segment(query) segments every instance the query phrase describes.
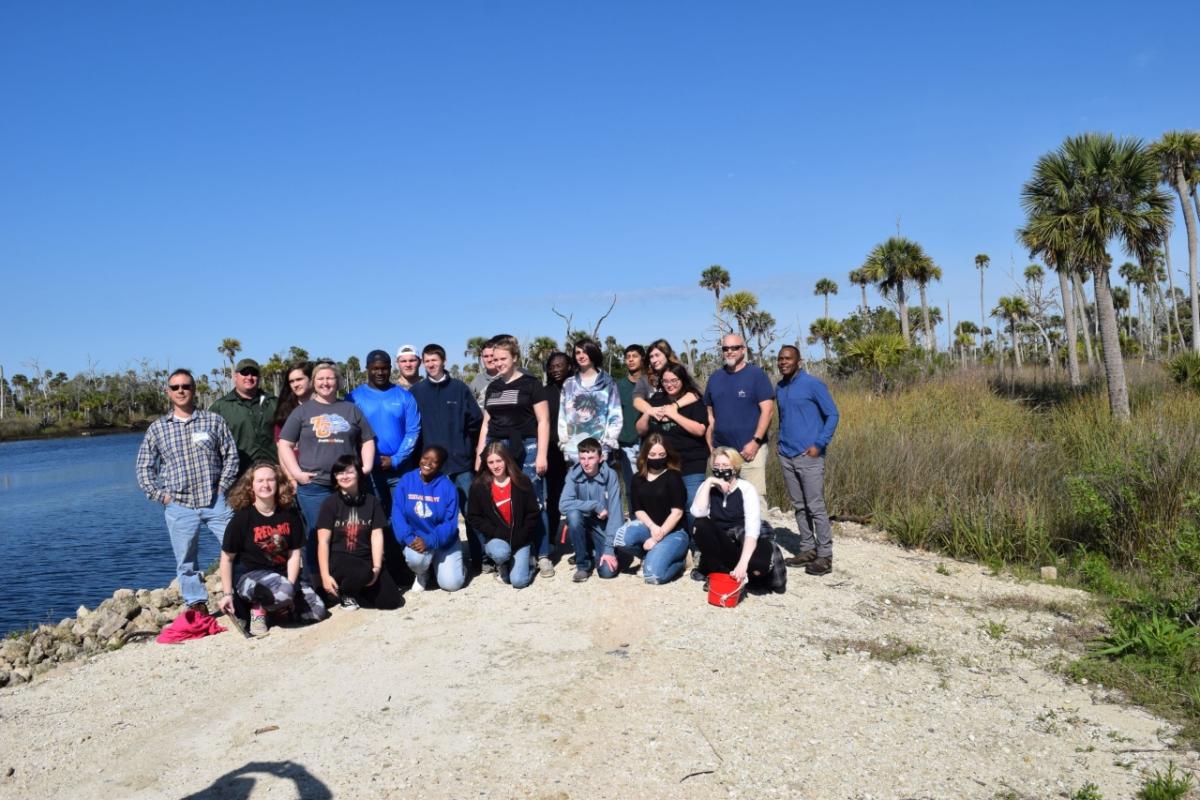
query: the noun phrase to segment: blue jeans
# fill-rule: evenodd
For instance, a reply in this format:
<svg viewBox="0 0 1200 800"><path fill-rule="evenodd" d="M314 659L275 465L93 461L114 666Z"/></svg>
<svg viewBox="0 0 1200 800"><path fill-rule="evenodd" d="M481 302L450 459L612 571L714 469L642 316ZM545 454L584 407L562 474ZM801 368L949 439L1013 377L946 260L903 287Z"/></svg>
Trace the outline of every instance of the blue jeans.
<svg viewBox="0 0 1200 800"><path fill-rule="evenodd" d="M536 471L537 437L528 437L523 439L523 451L515 454L509 447L509 454L521 468L523 473L530 479L540 510L538 528L535 532L534 539L538 558L549 557L551 550L551 545L548 532L548 522L546 512L546 486L544 476L539 476ZM489 437L488 443L499 441L507 446L508 440Z"/></svg>
<svg viewBox="0 0 1200 800"><path fill-rule="evenodd" d="M606 522L599 519L595 513L572 510L564 512L576 561L576 569L591 572L594 562L593 555L603 552L606 535Z"/></svg>
<svg viewBox="0 0 1200 800"><path fill-rule="evenodd" d="M232 517L233 513L219 492L212 505L205 508L192 508L172 502L165 508L164 515L176 563L176 573L184 603L189 604L207 600L207 595L202 571L197 562L200 526L205 525L222 543L226 527Z"/></svg>
<svg viewBox="0 0 1200 800"><path fill-rule="evenodd" d="M687 526L687 531L691 531L694 523L694 519L690 509L699 488L703 483L706 477L705 473L695 473L691 474L683 474L682 477L686 492L686 498L685 515Z"/></svg>
<svg viewBox="0 0 1200 800"><path fill-rule="evenodd" d="M640 444L620 446L618 455L627 505L631 503L632 480L636 470L636 462L641 449Z"/></svg>
<svg viewBox="0 0 1200 800"><path fill-rule="evenodd" d="M306 533L304 556L304 570L308 581L313 587L322 587L317 561L317 523L320 509L325 500L333 493L331 487L316 483L298 484L296 492L296 500L305 523Z"/></svg>
<svg viewBox="0 0 1200 800"><path fill-rule="evenodd" d="M677 530L668 534L647 552L642 545L650 538L649 528L642 522L633 520L622 526L617 532L611 545L605 551L618 557L618 568L624 568L635 557L642 557L642 574L646 583L654 585L668 582L678 577L683 571L690 538L684 530ZM597 572L600 578L614 578L618 572L601 564Z"/></svg>
<svg viewBox="0 0 1200 800"><path fill-rule="evenodd" d="M474 475L469 470L448 476L457 489L458 507L463 518L468 548L469 565L472 570L477 571L481 568L483 559L485 540L484 536L471 528L467 521L467 505L470 486Z"/></svg>
<svg viewBox="0 0 1200 800"><path fill-rule="evenodd" d="M460 542L456 539L439 550L426 549L425 553L419 553L406 545L404 549L404 557L409 567L415 574L421 575L434 568L439 587L449 592L453 592L462 588L466 579L465 570Z"/></svg>
<svg viewBox="0 0 1200 800"><path fill-rule="evenodd" d="M367 480L374 494L380 499L386 519L390 521L392 509L393 495L401 476L401 472L392 470L386 471L375 469L367 476Z"/></svg>
<svg viewBox="0 0 1200 800"><path fill-rule="evenodd" d="M511 583L514 588L524 588L532 582L533 572L530 562L531 545L527 544L517 550L514 555L510 543L502 539L491 539L486 542L485 549L488 556L497 566L501 578ZM508 563L511 558L512 564Z"/></svg>

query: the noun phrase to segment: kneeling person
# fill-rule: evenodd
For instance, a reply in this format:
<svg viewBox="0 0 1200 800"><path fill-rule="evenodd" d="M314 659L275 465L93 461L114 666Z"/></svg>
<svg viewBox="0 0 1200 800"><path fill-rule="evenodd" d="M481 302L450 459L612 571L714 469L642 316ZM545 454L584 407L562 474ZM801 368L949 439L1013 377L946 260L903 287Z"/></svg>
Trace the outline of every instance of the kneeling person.
<svg viewBox="0 0 1200 800"><path fill-rule="evenodd" d="M440 472L448 454L441 446L430 446L422 451L417 469L404 474L397 487L393 502L392 523L396 539L404 545L404 558L416 576L414 591L425 591L428 587L429 570L434 569L440 588L453 593L465 584L465 569L458 533L458 514L456 487Z"/></svg>
<svg viewBox="0 0 1200 800"><path fill-rule="evenodd" d="M234 592L250 604L250 632L254 637L268 634L268 613L293 611L301 620L316 622L328 616L326 608L312 588L300 579L304 524L294 503L294 491L280 469L273 464L259 461L242 476L229 494L229 505L236 510L225 531L219 567L223 593L218 607L229 616L234 614Z"/></svg>
<svg viewBox="0 0 1200 800"><path fill-rule="evenodd" d="M484 551L497 567L496 578L519 589L528 586L532 580L531 548L539 527L539 506L530 481L512 459L504 443L492 442L483 452L484 468L471 485L468 506L468 525L484 537Z"/></svg>
<svg viewBox="0 0 1200 800"><path fill-rule="evenodd" d="M623 521L620 481L616 471L602 461L602 450L600 442L592 436L578 443L578 463L571 467L567 475L559 504L560 510L566 519L574 551L576 570L573 577L573 582L584 582L590 577L595 553L602 554L605 541L614 538Z"/></svg>
<svg viewBox="0 0 1200 800"><path fill-rule="evenodd" d="M612 578L635 558L641 558L643 578L647 584L661 584L677 578L683 571L690 538L682 526L687 492L679 470L679 456L668 448L662 434L654 433L646 437L637 459L637 472L631 483L630 508L634 518L622 526L613 537L607 538L597 572L601 578Z"/></svg>
<svg viewBox="0 0 1200 800"><path fill-rule="evenodd" d="M343 455L336 460L330 472L336 491L321 506L317 524L319 570L325 591L332 597L339 597L343 608L350 610L358 609L360 603L375 608L390 610L402 606L400 591L390 573L383 570L384 548L384 529L388 522L380 498L365 490L365 482L357 458L352 455Z"/></svg>

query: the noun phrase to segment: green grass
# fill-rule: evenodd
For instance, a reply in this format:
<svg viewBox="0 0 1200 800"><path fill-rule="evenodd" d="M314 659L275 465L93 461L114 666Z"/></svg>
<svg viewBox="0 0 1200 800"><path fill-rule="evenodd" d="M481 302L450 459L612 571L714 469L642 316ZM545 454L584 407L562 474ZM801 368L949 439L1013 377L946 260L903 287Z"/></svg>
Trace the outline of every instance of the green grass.
<svg viewBox="0 0 1200 800"><path fill-rule="evenodd" d="M1126 426L1111 422L1101 382L1077 390L1033 371L1001 381L985 370L936 375L919 382L901 382L893 392L878 395L861 381L831 383L842 418L827 459L827 500L833 514L869 518L901 545L928 549L1018 572L1055 564L1063 582L1095 593L1107 618L1107 633L1070 670L1118 691L1183 726L1183 738L1200 743L1200 540L1200 403L1189 389L1177 386L1162 367L1128 364L1132 419ZM773 506L788 507L782 477L773 459L768 475L768 497ZM984 630L992 639L1005 635L1000 623L989 623Z"/></svg>
<svg viewBox="0 0 1200 800"><path fill-rule="evenodd" d="M1167 772L1157 771L1145 782L1136 795L1137 800L1180 800L1188 795L1193 782L1191 776L1177 771L1173 762L1168 765Z"/></svg>

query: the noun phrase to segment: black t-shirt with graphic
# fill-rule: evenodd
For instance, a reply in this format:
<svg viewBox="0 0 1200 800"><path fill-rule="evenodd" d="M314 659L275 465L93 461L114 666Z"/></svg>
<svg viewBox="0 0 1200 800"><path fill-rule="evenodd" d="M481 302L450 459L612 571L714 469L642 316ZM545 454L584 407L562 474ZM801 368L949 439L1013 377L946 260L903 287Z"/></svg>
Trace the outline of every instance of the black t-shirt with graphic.
<svg viewBox="0 0 1200 800"><path fill-rule="evenodd" d="M282 574L286 573L287 561L291 551L304 546L304 524L296 507L278 509L270 515L263 515L254 505L236 512L226 528L221 550L234 556L238 564L246 570L269 570Z"/></svg>
<svg viewBox="0 0 1200 800"><path fill-rule="evenodd" d="M379 501L373 494L362 495L358 502L350 502L342 492L335 492L323 502L318 516L317 529L331 529L330 551L343 553L360 558L371 558L371 530L386 527L387 518Z"/></svg>
<svg viewBox="0 0 1200 800"><path fill-rule="evenodd" d="M533 408L536 403L546 401L547 391L554 391L554 387L548 389L530 374L522 374L519 378L507 383L498 378L486 387L484 408L490 416L488 434L491 439L508 439L516 435L522 438L537 436L537 419Z"/></svg>
<svg viewBox="0 0 1200 800"><path fill-rule="evenodd" d="M648 429L649 433L661 433L671 447L679 455L681 462L681 472L686 475L706 473L710 451L703 432L698 435L692 434L670 419L659 422L650 417ZM707 406L698 401L681 407L678 413L687 419L708 426ZM660 390L650 397L649 402L652 407L670 406L674 401L664 392Z"/></svg>

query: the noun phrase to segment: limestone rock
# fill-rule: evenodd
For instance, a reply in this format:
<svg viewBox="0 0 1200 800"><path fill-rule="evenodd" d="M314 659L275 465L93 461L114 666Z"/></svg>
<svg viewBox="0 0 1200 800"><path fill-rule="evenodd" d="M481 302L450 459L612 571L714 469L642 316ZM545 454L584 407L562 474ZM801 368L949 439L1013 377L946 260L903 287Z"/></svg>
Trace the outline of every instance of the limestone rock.
<svg viewBox="0 0 1200 800"><path fill-rule="evenodd" d="M76 611L76 617L79 619L84 619L90 616L93 612L84 605L80 605Z"/></svg>
<svg viewBox="0 0 1200 800"><path fill-rule="evenodd" d="M88 654L93 653L98 649L98 642L94 636L89 635L84 637L81 646L84 652Z"/></svg>
<svg viewBox="0 0 1200 800"><path fill-rule="evenodd" d="M160 589L155 589L149 593L149 606L155 609L161 609L168 605L167 591Z"/></svg>
<svg viewBox="0 0 1200 800"><path fill-rule="evenodd" d="M26 667L17 667L11 671L10 678L10 683L17 685L28 682L32 676L32 671Z"/></svg>
<svg viewBox="0 0 1200 800"><path fill-rule="evenodd" d="M55 663L48 661L44 661L33 667L32 672L33 675L41 675L55 668Z"/></svg>
<svg viewBox="0 0 1200 800"><path fill-rule="evenodd" d="M87 637L95 635L104 620L104 615L97 613L91 613L86 618L82 618L71 629L73 634L80 637Z"/></svg>
<svg viewBox="0 0 1200 800"><path fill-rule="evenodd" d="M131 619L139 614L142 608L131 592L129 595L118 598L114 596L110 612L122 616L126 619Z"/></svg>
<svg viewBox="0 0 1200 800"><path fill-rule="evenodd" d="M32 645L27 652L26 657L27 664L31 665L35 665L41 662L45 657L45 652L40 642Z"/></svg>
<svg viewBox="0 0 1200 800"><path fill-rule="evenodd" d="M145 589L139 589L135 594L135 598L141 606L148 606L150 599L150 591Z"/></svg>
<svg viewBox="0 0 1200 800"><path fill-rule="evenodd" d="M80 651L76 645L68 643L61 643L55 651L55 656L58 661L66 661L71 660L77 657Z"/></svg>
<svg viewBox="0 0 1200 800"><path fill-rule="evenodd" d="M115 590L112 596L113 600L135 599L135 594L133 590L128 588L123 588Z"/></svg>
<svg viewBox="0 0 1200 800"><path fill-rule="evenodd" d="M6 641L0 646L0 656L10 663L18 666L24 664L30 647L29 641L22 638L4 640Z"/></svg>
<svg viewBox="0 0 1200 800"><path fill-rule="evenodd" d="M104 613L101 623L95 634L102 640L111 638L127 624L128 618L123 615L109 611Z"/></svg>
<svg viewBox="0 0 1200 800"><path fill-rule="evenodd" d="M151 633L156 634L160 631L161 627L157 621L149 614L141 614L126 626L125 631L126 635L131 635L135 633Z"/></svg>
<svg viewBox="0 0 1200 800"><path fill-rule="evenodd" d="M10 672L8 669L0 668L0 687L6 686L10 680Z"/></svg>

